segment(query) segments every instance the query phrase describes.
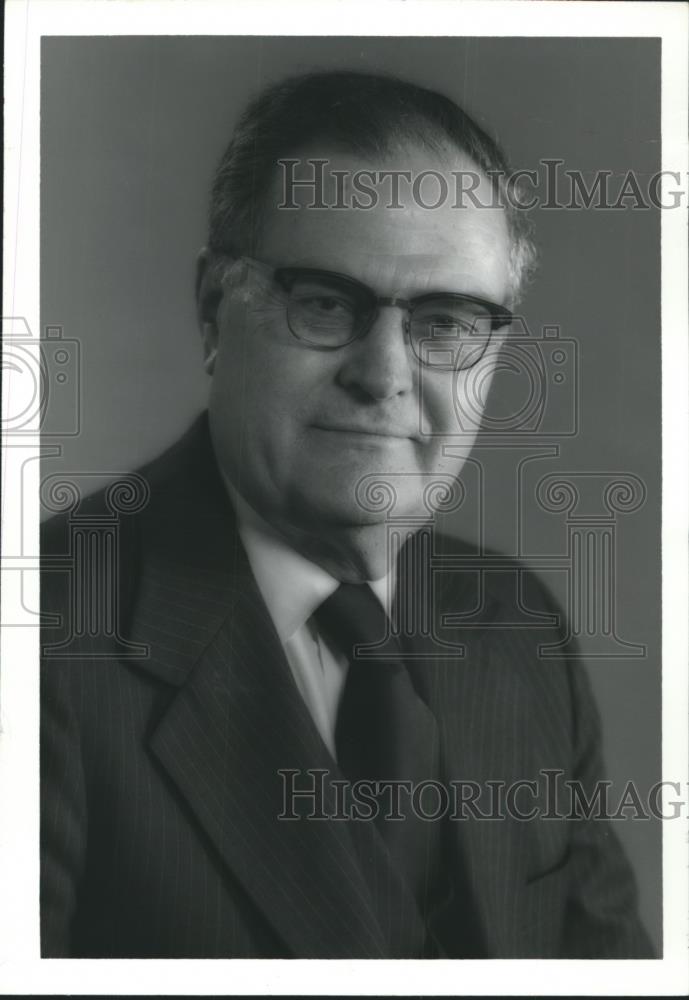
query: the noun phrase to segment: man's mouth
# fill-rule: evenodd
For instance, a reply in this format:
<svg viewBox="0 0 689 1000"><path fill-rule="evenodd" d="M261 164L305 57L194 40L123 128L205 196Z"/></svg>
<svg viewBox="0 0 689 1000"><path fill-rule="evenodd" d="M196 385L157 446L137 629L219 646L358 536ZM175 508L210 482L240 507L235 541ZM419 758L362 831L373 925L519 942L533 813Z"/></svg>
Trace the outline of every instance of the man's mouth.
<svg viewBox="0 0 689 1000"><path fill-rule="evenodd" d="M412 434L401 431L399 427L377 426L370 426L357 424L320 423L312 425L314 429L325 432L356 437L376 439L386 439L407 440L411 438Z"/></svg>

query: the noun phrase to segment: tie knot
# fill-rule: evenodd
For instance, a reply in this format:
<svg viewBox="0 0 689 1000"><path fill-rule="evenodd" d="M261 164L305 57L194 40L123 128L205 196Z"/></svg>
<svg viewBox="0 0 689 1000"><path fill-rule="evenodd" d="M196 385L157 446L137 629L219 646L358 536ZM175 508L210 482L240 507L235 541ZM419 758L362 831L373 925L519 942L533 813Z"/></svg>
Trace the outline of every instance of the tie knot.
<svg viewBox="0 0 689 1000"><path fill-rule="evenodd" d="M330 635L351 661L357 660L363 651L356 647L369 646L384 647L393 655L399 655L400 650L393 638L391 647L390 622L382 606L368 584L355 584L343 583L316 611L314 616L319 628Z"/></svg>

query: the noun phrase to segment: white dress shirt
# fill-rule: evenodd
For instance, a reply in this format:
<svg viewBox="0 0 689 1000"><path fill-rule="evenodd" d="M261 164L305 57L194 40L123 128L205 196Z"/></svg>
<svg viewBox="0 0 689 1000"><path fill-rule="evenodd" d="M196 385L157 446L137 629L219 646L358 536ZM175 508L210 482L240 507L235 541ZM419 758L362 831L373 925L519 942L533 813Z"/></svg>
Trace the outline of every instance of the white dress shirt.
<svg viewBox="0 0 689 1000"><path fill-rule="evenodd" d="M335 759L335 726L338 708L348 667L346 656L340 651L331 647L320 634L312 617L317 608L339 587L340 581L295 551L228 485L237 516L239 534L246 551L253 574L282 644L296 684L323 740ZM388 614L391 599L389 575L368 583Z"/></svg>

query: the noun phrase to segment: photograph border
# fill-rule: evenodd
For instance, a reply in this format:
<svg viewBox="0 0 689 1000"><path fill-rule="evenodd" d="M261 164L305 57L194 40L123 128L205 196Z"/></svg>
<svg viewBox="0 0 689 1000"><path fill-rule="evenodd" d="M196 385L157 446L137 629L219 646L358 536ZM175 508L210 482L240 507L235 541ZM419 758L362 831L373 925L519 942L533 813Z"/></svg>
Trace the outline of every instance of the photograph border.
<svg viewBox="0 0 689 1000"><path fill-rule="evenodd" d="M663 439L662 556L663 780L678 783L689 796L689 675L687 538L689 534L689 405L686 183L689 168L687 142L689 8L685 4L546 0L349 0L345 3L213 0L8 0L6 11L5 72L5 230L3 327L21 319L31 331L39 331L40 43L43 36L70 35L437 35L518 37L656 37L662 39L662 170L681 173L685 211L663 211L661 218L662 403ZM686 820L663 824L663 959L650 960L464 960L459 971L454 960L375 960L135 960L43 959L39 958L38 765L38 629L30 623L24 628L3 628L0 638L0 885L0 992L19 994L242 994L551 995L684 994L689 987L687 964L689 873ZM19 493L18 469L40 452L37 421L21 439L3 435L2 623L16 622L26 607L38 607L39 462L28 462ZM22 553L35 553L17 574L9 532L12 525L21 525ZM3 416L15 385L3 367ZM678 186L666 176L660 189L666 196ZM675 793L666 787L664 801L668 808Z"/></svg>

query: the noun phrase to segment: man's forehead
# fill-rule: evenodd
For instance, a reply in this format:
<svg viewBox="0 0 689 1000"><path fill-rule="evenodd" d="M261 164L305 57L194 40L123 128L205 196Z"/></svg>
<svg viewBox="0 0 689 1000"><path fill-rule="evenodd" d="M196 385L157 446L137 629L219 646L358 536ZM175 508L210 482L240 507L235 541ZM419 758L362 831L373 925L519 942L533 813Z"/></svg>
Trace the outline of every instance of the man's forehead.
<svg viewBox="0 0 689 1000"><path fill-rule="evenodd" d="M405 175L411 174L412 180L424 172L442 174L449 183L455 173L474 175L474 184L490 185L490 181L478 164L465 152L448 144L433 148L414 141L393 143L386 149L371 153L348 150L326 142L314 142L283 158L286 162L295 161L293 172L295 177L301 179L313 176L312 162L322 161L324 181L330 185L329 194L345 185L351 192L354 175L361 170L386 173L387 190L397 182L402 200L409 185L404 183ZM310 200L309 188L305 188L305 193L301 200L303 204ZM485 192L484 198L489 201L489 195Z"/></svg>
<svg viewBox="0 0 689 1000"><path fill-rule="evenodd" d="M408 285L411 275L420 286L465 284L465 290L504 297L508 273L509 239L505 208L497 204L491 182L468 157L458 151L444 156L413 145L384 157L365 157L333 149L313 147L292 156L290 168L280 167L264 208L260 253L273 263L320 267L349 274L374 283L380 282L381 294L390 293Z"/></svg>

